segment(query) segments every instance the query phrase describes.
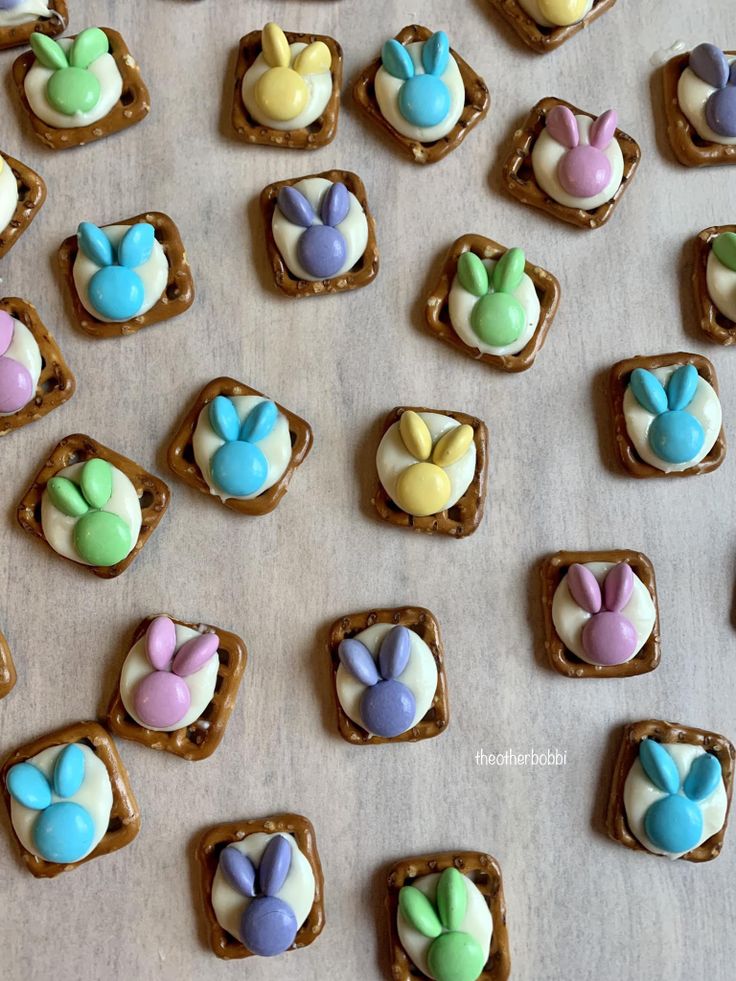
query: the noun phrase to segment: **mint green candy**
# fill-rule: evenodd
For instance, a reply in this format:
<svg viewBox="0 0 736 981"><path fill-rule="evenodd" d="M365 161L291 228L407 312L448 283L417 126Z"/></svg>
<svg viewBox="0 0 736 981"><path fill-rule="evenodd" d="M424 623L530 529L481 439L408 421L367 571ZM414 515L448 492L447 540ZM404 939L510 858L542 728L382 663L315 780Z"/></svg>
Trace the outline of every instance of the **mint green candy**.
<svg viewBox="0 0 736 981"><path fill-rule="evenodd" d="M459 256L457 271L460 283L465 290L478 297L482 297L488 292L489 284L488 271L480 258L474 252L468 251Z"/></svg>
<svg viewBox="0 0 736 981"><path fill-rule="evenodd" d="M132 547L130 531L126 523L118 515L104 511L90 511L79 519L74 528L73 539L75 550L80 557L91 565L109 567L123 560L129 553Z"/></svg>
<svg viewBox="0 0 736 981"><path fill-rule="evenodd" d="M476 981L482 973L485 965L486 957L480 945L470 934L461 932L448 932L433 941L428 952L427 961L431 974L439 981Z"/></svg>
<svg viewBox="0 0 736 981"><path fill-rule="evenodd" d="M86 69L96 60L103 55L109 52L109 41L107 35L99 28L93 27L84 30L77 36L71 48L69 56L69 62L71 66Z"/></svg>
<svg viewBox="0 0 736 981"><path fill-rule="evenodd" d="M437 888L436 902L440 920L447 930L454 931L459 929L464 919L467 908L467 890L464 878L457 868L452 867L443 871L440 877Z"/></svg>
<svg viewBox="0 0 736 981"><path fill-rule="evenodd" d="M47 484L47 491L53 505L65 515L72 517L81 517L89 510L88 506L77 485L73 482L63 477L52 477Z"/></svg>
<svg viewBox="0 0 736 981"><path fill-rule="evenodd" d="M53 71L64 69L68 66L68 62L65 53L59 44L51 38L37 32L30 34L29 43L38 61L45 67Z"/></svg>
<svg viewBox="0 0 736 981"><path fill-rule="evenodd" d="M109 501L112 491L113 469L107 461L100 458L93 458L86 463L82 469L80 479L80 486L85 499L92 508L100 509Z"/></svg>
<svg viewBox="0 0 736 981"><path fill-rule="evenodd" d="M442 932L442 926L435 910L429 899L418 888L411 886L404 886L399 893L399 908L407 921L426 937L433 938L439 937Z"/></svg>
<svg viewBox="0 0 736 981"><path fill-rule="evenodd" d="M471 316L471 325L474 331L485 344L495 347L501 347L515 342L523 331L526 317L524 309L517 299L509 293L489 293L480 298L474 307Z"/></svg>
<svg viewBox="0 0 736 981"><path fill-rule="evenodd" d="M494 291L498 292L511 293L517 289L521 283L524 274L525 262L525 254L520 248L516 247L508 250L495 266L492 280Z"/></svg>
<svg viewBox="0 0 736 981"><path fill-rule="evenodd" d="M67 67L55 72L47 82L47 96L49 101L54 108L65 115L71 116L77 113L85 113L93 109L99 100L101 92L100 82L95 75L85 69L77 67Z"/></svg>
<svg viewBox="0 0 736 981"><path fill-rule="evenodd" d="M724 232L716 237L713 243L712 249L718 260L730 270L736 271L736 233L732 232Z"/></svg>

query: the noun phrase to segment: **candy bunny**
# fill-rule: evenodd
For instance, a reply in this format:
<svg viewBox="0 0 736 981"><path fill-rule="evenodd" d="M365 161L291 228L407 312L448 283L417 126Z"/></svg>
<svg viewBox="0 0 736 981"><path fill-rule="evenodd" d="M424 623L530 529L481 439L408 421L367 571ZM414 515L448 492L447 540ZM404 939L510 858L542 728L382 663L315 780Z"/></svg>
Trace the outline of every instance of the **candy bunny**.
<svg viewBox="0 0 736 981"><path fill-rule="evenodd" d="M417 74L412 58L404 45L392 38L383 45L381 59L384 69L392 76L402 81L398 97L398 106L403 117L415 127L426 128L434 127L444 120L450 109L451 102L449 89L442 78L450 61L449 41L445 32L441 31L433 34L421 47L421 62L425 74Z"/></svg>
<svg viewBox="0 0 736 981"><path fill-rule="evenodd" d="M724 52L711 43L704 43L699 45L690 52L688 65L692 72L714 90L705 97L702 109L706 123L719 142L719 137L724 138L724 142L736 141L736 61L729 61ZM683 86L687 87L687 78L683 75L682 80ZM686 97L686 104L683 109L689 117ZM698 101L702 102L704 93L698 95ZM691 119L697 130L697 120ZM707 134L700 132L699 134L707 139Z"/></svg>
<svg viewBox="0 0 736 981"><path fill-rule="evenodd" d="M82 31L75 39L68 51L52 38L37 32L31 34L29 42L38 62L52 73L46 84L46 94L49 104L58 112L68 117L91 112L99 103L102 90L100 80L90 68L93 63L109 52L109 42L105 33L96 26Z"/></svg>
<svg viewBox="0 0 736 981"><path fill-rule="evenodd" d="M705 432L700 420L687 409L695 398L700 380L697 369L692 363L678 366L672 373L665 387L651 371L637 367L631 374L629 388L639 405L654 416L648 430L647 437L650 448L657 457L669 464L681 465L695 460L704 448Z"/></svg>
<svg viewBox="0 0 736 981"><path fill-rule="evenodd" d="M414 885L403 886L399 892L398 902L400 914L415 931L431 941L426 956L427 965L431 976L437 981L477 981L483 971L488 955L474 935L462 929L468 910L468 890L465 878L457 868L451 867L444 870L439 876L436 888L436 902L432 902L426 894Z"/></svg>
<svg viewBox="0 0 736 981"><path fill-rule="evenodd" d="M104 230L89 222L84 221L78 226L77 237L79 248L85 257L100 268L91 276L86 289L87 296L94 310L103 317L111 321L127 321L142 312L146 291L143 279L137 270L151 259L156 241L153 226L146 222L139 222L129 227L116 247Z"/></svg>
<svg viewBox="0 0 736 981"><path fill-rule="evenodd" d="M261 857L260 863L257 868L249 857L232 845L227 846L220 854L219 865L228 883L241 895L249 900L240 920L240 939L247 949L259 956L275 956L289 949L294 942L298 928L297 918L290 904L278 897L278 893L283 889L292 866L292 848L289 842L283 835L278 834L271 837Z"/></svg>
<svg viewBox="0 0 736 981"><path fill-rule="evenodd" d="M567 151L557 165L557 176L564 190L576 198L593 198L608 186L612 175L611 163L605 152L613 141L617 123L616 110L609 109L592 122L588 135L588 143L581 143L578 121L569 108L559 105L550 110L546 118L546 131Z"/></svg>
<svg viewBox="0 0 736 981"><path fill-rule="evenodd" d="M566 27L577 23L591 11L593 4L593 0L519 0L519 4L533 19L539 26L551 28L556 27Z"/></svg>
<svg viewBox="0 0 736 981"><path fill-rule="evenodd" d="M524 307L513 294L521 284L524 276L525 258L524 252L517 247L508 250L496 264L491 275L482 261L473 251L465 251L458 260L457 273L461 286L478 299L473 308L470 319L472 329L485 345L500 347L511 344L518 340L525 328L527 317Z"/></svg>
<svg viewBox="0 0 736 981"><path fill-rule="evenodd" d="M29 403L34 396L41 365L41 358L37 344L26 328L20 325L25 341L20 351L27 350L28 356L26 364L8 355L8 351L16 338L16 329L19 323L5 311L0 310L0 415L15 413ZM29 367L32 363L34 368L35 382Z"/></svg>
<svg viewBox="0 0 736 981"><path fill-rule="evenodd" d="M265 439L273 432L280 414L274 402L263 399L253 407L242 422L233 401L226 396L218 395L211 402L208 409L209 422L216 435L225 442L214 453L210 461L210 472L215 483L227 496L244 497L256 494L265 484L269 470L269 461L260 447L255 445Z"/></svg>
<svg viewBox="0 0 736 981"><path fill-rule="evenodd" d="M305 195L292 186L284 186L280 189L277 200L277 207L286 219L294 225L306 229L298 238L296 249L298 261L309 275L317 279L328 279L334 277L344 266L347 253L347 244L344 236L338 227L347 217L351 207L347 189L343 183L338 182L331 184L323 197L319 210L320 224L317 220L314 210Z"/></svg>
<svg viewBox="0 0 736 981"><path fill-rule="evenodd" d="M617 665L628 661L634 654L638 645L637 631L633 623L621 613L630 601L634 587L634 574L630 566L624 562L614 565L605 576L602 590L594 574L583 565L576 563L571 565L567 575L567 583L573 599L590 616L582 630L582 643L586 658L590 663L602 665Z"/></svg>
<svg viewBox="0 0 736 981"><path fill-rule="evenodd" d="M736 325L736 233L729 231L718 234L713 240L708 255L706 269L707 290L711 300L722 315Z"/></svg>
<svg viewBox="0 0 736 981"><path fill-rule="evenodd" d="M331 79L329 75L332 64L332 57L329 49L323 41L315 41L307 45L290 46L282 29L276 23L267 23L263 29L261 37L262 57L266 64L261 72L260 66L252 66L259 74L251 89L259 112L259 122L266 124L284 124L299 120L301 126L307 126L321 114L331 91ZM326 84L317 92L312 76L321 76L327 74ZM244 100L248 106L249 79L244 78L243 90ZM300 118L306 111L309 117L307 122ZM294 48L298 48L298 53L294 54Z"/></svg>
<svg viewBox="0 0 736 981"><path fill-rule="evenodd" d="M411 652L411 633L405 626L397 625L386 634L381 643L378 658L378 665L368 648L357 638L347 638L341 641L338 650L340 661L351 674L366 687L360 700L360 715L368 731L376 735L388 738L402 734L412 726L416 711L416 700L413 691L399 680L407 668Z"/></svg>

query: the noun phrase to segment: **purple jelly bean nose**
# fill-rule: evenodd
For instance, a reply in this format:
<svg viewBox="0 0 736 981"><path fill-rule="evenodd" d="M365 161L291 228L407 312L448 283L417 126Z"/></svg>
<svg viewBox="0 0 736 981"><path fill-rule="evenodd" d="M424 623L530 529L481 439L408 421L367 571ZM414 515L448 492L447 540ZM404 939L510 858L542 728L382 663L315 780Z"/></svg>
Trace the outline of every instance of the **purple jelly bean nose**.
<svg viewBox="0 0 736 981"><path fill-rule="evenodd" d="M33 396L33 389L31 376L26 367L15 360L6 356L0 358L0 413L11 413L17 411L29 403Z"/></svg>
<svg viewBox="0 0 736 981"><path fill-rule="evenodd" d="M176 724L184 717L191 703L191 696L188 686L180 677L168 672L154 671L143 678L136 687L133 700L135 712L145 725L157 729L163 729Z"/></svg>
<svg viewBox="0 0 736 981"><path fill-rule="evenodd" d="M733 82L726 87L712 94L708 100L705 109L706 121L712 130L722 136L729 138L736 137L736 86Z"/></svg>
<svg viewBox="0 0 736 981"><path fill-rule="evenodd" d="M347 250L345 239L338 229L324 225L314 225L306 230L299 238L297 249L299 262L309 274L320 279L327 279L336 275L344 264Z"/></svg>
<svg viewBox="0 0 736 981"><path fill-rule="evenodd" d="M608 184L611 178L611 165L605 153L595 147L587 145L580 145L569 150L562 158L558 167L558 177L563 188L570 195L580 198L590 198L601 192Z"/></svg>
<svg viewBox="0 0 736 981"><path fill-rule="evenodd" d="M582 636L583 647L591 663L608 666L621 664L629 660L636 649L638 637L635 627L627 618L618 613L604 611L591 617L583 629Z"/></svg>

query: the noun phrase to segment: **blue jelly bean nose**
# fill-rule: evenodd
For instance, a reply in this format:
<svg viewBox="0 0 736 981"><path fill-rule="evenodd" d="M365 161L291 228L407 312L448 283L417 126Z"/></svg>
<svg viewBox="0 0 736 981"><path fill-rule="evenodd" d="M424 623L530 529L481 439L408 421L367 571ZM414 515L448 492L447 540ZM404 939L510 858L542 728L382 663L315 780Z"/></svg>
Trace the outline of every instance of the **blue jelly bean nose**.
<svg viewBox="0 0 736 981"><path fill-rule="evenodd" d="M665 412L654 419L650 427L648 437L650 445L657 456L669 463L678 464L686 463L694 459L702 449L705 438L703 427L695 417L686 411L676 410Z"/></svg>
<svg viewBox="0 0 736 981"><path fill-rule="evenodd" d="M300 236L297 247L297 254L300 263L309 274L321 279L331 278L339 272L345 261L347 248L345 240L342 234L338 229L325 225L313 225Z"/></svg>
<svg viewBox="0 0 736 981"><path fill-rule="evenodd" d="M33 840L40 854L46 861L64 864L78 861L86 855L91 847L94 835L94 823L88 811L79 804L67 800L51 805L38 816L33 828Z"/></svg>
<svg viewBox="0 0 736 981"><path fill-rule="evenodd" d="M139 275L131 269L120 266L108 266L97 271L90 281L88 289L89 299L96 310L103 316L113 320L123 321L137 315L143 304L144 296L144 285Z"/></svg>
<svg viewBox="0 0 736 981"><path fill-rule="evenodd" d="M676 854L688 852L699 843L703 830L703 820L701 808L692 801L682 796L673 795L661 799L650 807L645 815L644 828L647 836L654 845L664 851Z"/></svg>
<svg viewBox="0 0 736 981"><path fill-rule="evenodd" d="M241 921L241 941L253 953L260 956L275 956L285 951L293 944L297 931L297 922L291 907L277 897L259 897L252 901L243 914Z"/></svg>
<svg viewBox="0 0 736 981"><path fill-rule="evenodd" d="M361 715L367 729L373 734L387 738L399 735L407 731L412 725L416 709L415 697L409 687L394 679L380 681L364 691L360 705Z"/></svg>
<svg viewBox="0 0 736 981"><path fill-rule="evenodd" d="M399 93L399 108L402 115L406 120L417 127L428 128L438 124L444 120L450 110L450 95L446 84L437 76L427 74L415 76L405 82Z"/></svg>
<svg viewBox="0 0 736 981"><path fill-rule="evenodd" d="M268 463L262 451L253 444L239 441L222 444L212 457L211 470L214 481L225 493L233 496L242 497L256 493L265 481L268 471Z"/></svg>

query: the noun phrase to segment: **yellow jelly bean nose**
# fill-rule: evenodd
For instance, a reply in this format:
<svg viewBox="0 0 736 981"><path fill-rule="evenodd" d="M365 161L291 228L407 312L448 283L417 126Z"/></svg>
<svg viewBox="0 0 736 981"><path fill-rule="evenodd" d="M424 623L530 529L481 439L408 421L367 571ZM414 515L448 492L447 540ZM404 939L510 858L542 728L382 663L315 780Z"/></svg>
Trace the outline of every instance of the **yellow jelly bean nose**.
<svg viewBox="0 0 736 981"><path fill-rule="evenodd" d="M556 26L568 26L581 20L584 14L587 5L586 0L539 0L539 9L545 19Z"/></svg>
<svg viewBox="0 0 736 981"><path fill-rule="evenodd" d="M302 77L290 68L279 67L270 69L261 76L255 86L255 97L260 108L268 116L279 121L287 121L296 117L305 109L309 95L308 88Z"/></svg>
<svg viewBox="0 0 736 981"><path fill-rule="evenodd" d="M448 467L457 462L465 455L474 438L474 429L469 425L465 424L453 428L444 434L436 444L432 457L433 462L440 467Z"/></svg>
<svg viewBox="0 0 736 981"><path fill-rule="evenodd" d="M407 410L401 416L399 422L399 429L402 440L407 450L415 459L422 461L429 459L432 448L432 438L427 425L418 413L412 410Z"/></svg>
<svg viewBox="0 0 736 981"><path fill-rule="evenodd" d="M414 516L426 516L434 514L444 509L451 494L451 482L446 472L435 464L427 462L420 462L410 466L400 474L396 486L397 504L405 511Z"/></svg>

